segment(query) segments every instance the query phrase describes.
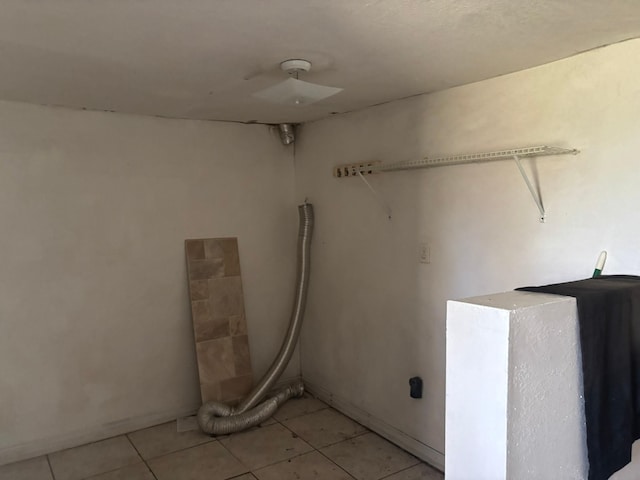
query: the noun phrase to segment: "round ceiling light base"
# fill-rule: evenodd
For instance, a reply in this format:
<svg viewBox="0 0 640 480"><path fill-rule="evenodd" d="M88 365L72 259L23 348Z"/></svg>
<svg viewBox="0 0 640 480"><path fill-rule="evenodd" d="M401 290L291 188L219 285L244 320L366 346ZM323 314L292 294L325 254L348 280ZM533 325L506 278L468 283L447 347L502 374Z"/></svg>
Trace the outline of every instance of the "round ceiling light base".
<svg viewBox="0 0 640 480"><path fill-rule="evenodd" d="M303 59L291 59L284 61L280 64L280 68L284 71L290 74L293 74L301 72L308 72L311 68L311 62Z"/></svg>

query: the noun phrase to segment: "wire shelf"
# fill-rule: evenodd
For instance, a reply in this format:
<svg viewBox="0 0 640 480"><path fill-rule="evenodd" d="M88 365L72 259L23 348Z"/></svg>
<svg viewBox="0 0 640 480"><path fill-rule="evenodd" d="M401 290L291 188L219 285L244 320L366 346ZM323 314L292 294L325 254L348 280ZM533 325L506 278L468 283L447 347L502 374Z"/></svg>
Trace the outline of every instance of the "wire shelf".
<svg viewBox="0 0 640 480"><path fill-rule="evenodd" d="M547 156L569 154L577 154L579 150L573 149L566 149L557 147L541 146L530 147L488 152L458 155L452 156L444 156L432 158L426 157L422 159L410 161L404 161L386 164L374 165L369 169L375 172L405 170L421 168L430 168L434 167L480 163L502 160L511 159L515 156L522 158L528 157Z"/></svg>
<svg viewBox="0 0 640 480"><path fill-rule="evenodd" d="M488 162L503 160L514 160L540 212L540 221L545 222L545 210L538 192L533 186L520 162L522 158L576 154L580 152L576 149L568 149L543 145L538 146L519 148L489 152L437 157L432 158L426 157L418 160L389 163L371 162L336 166L333 171L333 175L338 178L359 176L376 196L382 198L366 180L363 176L385 172L417 169ZM386 202L381 201L391 219L390 208Z"/></svg>

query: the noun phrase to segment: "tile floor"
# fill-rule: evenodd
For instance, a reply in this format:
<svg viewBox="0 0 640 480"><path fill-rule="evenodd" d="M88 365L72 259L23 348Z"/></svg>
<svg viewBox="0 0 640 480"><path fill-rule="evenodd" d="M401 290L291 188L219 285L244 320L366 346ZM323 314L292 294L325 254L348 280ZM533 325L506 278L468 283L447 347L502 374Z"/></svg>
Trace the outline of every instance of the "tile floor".
<svg viewBox="0 0 640 480"><path fill-rule="evenodd" d="M177 433L176 421L44 456L0 467L0 480L257 480L296 480L300 479L341 480L443 480L442 474L311 396L290 400L269 420L260 426L245 432L213 438L194 431Z"/></svg>

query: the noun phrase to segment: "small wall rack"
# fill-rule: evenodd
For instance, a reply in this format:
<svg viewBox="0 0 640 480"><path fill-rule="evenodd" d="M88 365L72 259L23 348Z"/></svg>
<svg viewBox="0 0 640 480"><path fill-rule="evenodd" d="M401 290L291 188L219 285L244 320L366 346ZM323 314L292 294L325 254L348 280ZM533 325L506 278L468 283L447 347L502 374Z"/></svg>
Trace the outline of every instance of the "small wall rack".
<svg viewBox="0 0 640 480"><path fill-rule="evenodd" d="M469 164L490 162L509 159L514 160L540 212L540 221L545 222L545 211L541 199L533 186L520 161L523 158L527 158L543 156L553 156L579 153L578 149L568 149L543 145L488 152L429 158L427 157L418 160L402 161L392 163L370 162L340 165L333 168L333 176L339 178L358 176L367 183L363 176L386 172Z"/></svg>

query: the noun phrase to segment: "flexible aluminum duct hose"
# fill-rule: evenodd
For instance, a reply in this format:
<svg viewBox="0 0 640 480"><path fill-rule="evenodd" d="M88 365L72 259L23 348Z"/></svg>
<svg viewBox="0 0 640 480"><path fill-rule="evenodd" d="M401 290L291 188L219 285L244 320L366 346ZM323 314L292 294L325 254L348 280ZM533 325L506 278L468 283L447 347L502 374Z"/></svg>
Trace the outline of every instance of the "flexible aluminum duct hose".
<svg viewBox="0 0 640 480"><path fill-rule="evenodd" d="M302 382L298 381L282 390L256 407L243 413L235 413L233 408L218 402L207 402L199 409L198 416L198 422L201 429L206 433L214 435L222 435L237 432L260 424L270 417L278 408L283 403L293 396L301 396L304 391L304 386Z"/></svg>
<svg viewBox="0 0 640 480"><path fill-rule="evenodd" d="M285 388L273 397L256 407L271 389L288 364L297 344L303 319L308 287L310 270L310 246L314 222L313 205L306 203L298 207L299 219L299 228L297 250L297 271L295 296L288 328L280 350L270 368L249 395L236 408L217 402L207 402L200 409L198 413L198 422L203 432L216 435L237 432L258 424L270 417L278 407L292 396L301 396L304 390L303 382L297 382Z"/></svg>

